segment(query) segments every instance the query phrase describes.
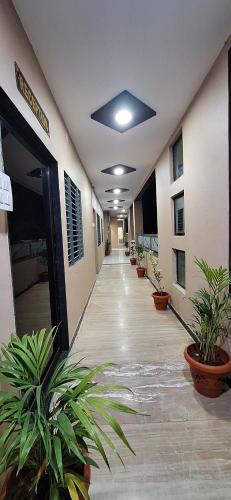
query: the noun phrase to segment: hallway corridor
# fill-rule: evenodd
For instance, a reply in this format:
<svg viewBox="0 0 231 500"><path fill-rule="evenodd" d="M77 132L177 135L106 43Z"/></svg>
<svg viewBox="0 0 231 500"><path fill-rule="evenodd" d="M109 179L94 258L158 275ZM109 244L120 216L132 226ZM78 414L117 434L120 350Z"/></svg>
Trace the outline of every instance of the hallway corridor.
<svg viewBox="0 0 231 500"><path fill-rule="evenodd" d="M146 413L150 416L121 415L119 421L136 453L135 457L118 445L125 460L126 472L112 452L109 452L112 474L99 459L100 470L93 470L90 491L92 500L225 500L230 498L231 479L230 474L231 456L230 419L231 395L230 391L216 400L210 400L194 392L182 351L188 340L187 332L171 311L157 312L154 308L151 295L153 288L148 279L138 279L135 267L124 264L102 266L80 328L72 349L76 359L86 356L85 364L91 366L107 361L115 362L116 366L105 371L101 378L106 383L128 385L134 392L134 396L128 393L119 395L122 401Z"/></svg>

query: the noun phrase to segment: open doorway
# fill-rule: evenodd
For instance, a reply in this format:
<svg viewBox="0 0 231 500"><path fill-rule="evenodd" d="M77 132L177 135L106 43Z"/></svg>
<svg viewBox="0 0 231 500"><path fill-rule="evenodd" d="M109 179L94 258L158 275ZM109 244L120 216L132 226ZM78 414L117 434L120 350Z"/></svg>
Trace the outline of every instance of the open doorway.
<svg viewBox="0 0 231 500"><path fill-rule="evenodd" d="M19 336L40 330L42 328L50 329L52 325L50 299L49 277L47 247L47 233L44 198L43 179L45 171L44 167L11 133L3 128L2 133L2 148L5 172L11 179L14 204L13 212L8 212L8 234L10 250L14 300L16 332Z"/></svg>
<svg viewBox="0 0 231 500"><path fill-rule="evenodd" d="M13 190L13 213L8 215L8 236L10 248L15 315L16 331L18 335L57 325L58 329L54 339L54 349L46 370L47 374L52 372L54 366L59 358L68 352L69 344L66 297L60 201L58 170L57 162L3 90L0 87L0 120L4 167L5 172L10 176Z"/></svg>

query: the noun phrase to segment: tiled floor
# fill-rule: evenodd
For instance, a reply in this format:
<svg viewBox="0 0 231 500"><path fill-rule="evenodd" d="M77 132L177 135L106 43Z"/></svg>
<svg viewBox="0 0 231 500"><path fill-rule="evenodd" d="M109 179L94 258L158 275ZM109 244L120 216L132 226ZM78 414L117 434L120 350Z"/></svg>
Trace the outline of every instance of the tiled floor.
<svg viewBox="0 0 231 500"><path fill-rule="evenodd" d="M125 248L119 248L117 249L113 249L110 255L104 257L103 264L121 264L130 263L129 257L126 257L125 254Z"/></svg>
<svg viewBox="0 0 231 500"><path fill-rule="evenodd" d="M153 288L147 279L138 279L135 268L129 265L103 265L98 278L73 349L76 353L76 359L86 355L86 364L93 366L104 361L113 361L118 365L106 370L101 378L104 382L128 385L134 390L134 397L129 394L119 395L120 400L150 415L137 417L124 415L118 417L136 453L135 457L123 448L126 466L125 471L112 452L108 453L112 467L111 474L99 459L100 470L93 470L90 491L92 500L228 500L231 496L231 435L230 428L231 406L231 392L226 393L216 400L210 400L194 392L188 369L184 361L183 350L188 340L188 335L171 311L158 312L154 309L151 295ZM112 252L111 260L118 257Z"/></svg>

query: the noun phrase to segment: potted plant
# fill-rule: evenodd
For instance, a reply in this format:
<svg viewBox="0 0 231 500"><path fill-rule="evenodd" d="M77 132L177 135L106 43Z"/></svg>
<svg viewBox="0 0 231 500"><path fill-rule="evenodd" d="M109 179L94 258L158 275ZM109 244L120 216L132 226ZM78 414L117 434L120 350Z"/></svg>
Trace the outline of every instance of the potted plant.
<svg viewBox="0 0 231 500"><path fill-rule="evenodd" d="M130 451L134 453L119 424L111 413L115 411L136 415L136 411L102 394L122 389L126 387L100 385L94 381L94 377L110 365L104 364L90 370L77 363L62 361L57 365L50 379L46 382L43 375L52 350L55 332L53 328L48 334L44 329L36 334L26 335L20 338L13 334L9 345L1 349L0 374L1 380L9 384L12 390L0 393L0 422L3 428L0 440L0 474L6 473L0 494L0 499L41 499L46 500L89 499L88 491L90 475L90 466L97 466L96 462L89 455L91 448L98 451L109 468L108 460L102 440L115 452L119 459L123 462L110 436L102 429L99 418L107 424ZM50 399L55 395L54 401Z"/></svg>
<svg viewBox="0 0 231 500"><path fill-rule="evenodd" d="M105 245L105 256L109 256L111 251L111 244L109 240L107 238Z"/></svg>
<svg viewBox="0 0 231 500"><path fill-rule="evenodd" d="M129 245L127 240L125 243L126 250L125 251L125 256L129 256L130 254Z"/></svg>
<svg viewBox="0 0 231 500"><path fill-rule="evenodd" d="M134 242L133 241L130 248L130 252L132 256L130 259L131 266L132 265L136 265L137 260L135 256L136 254L136 246Z"/></svg>
<svg viewBox="0 0 231 500"><path fill-rule="evenodd" d="M150 250L149 254L149 258L152 266L153 273L155 280L155 284L156 292L153 293L152 296L154 300L155 306L157 310L165 310L167 309L168 301L170 297L169 293L165 291L164 290L162 283L163 278L160 268L159 270L158 259Z"/></svg>
<svg viewBox="0 0 231 500"><path fill-rule="evenodd" d="M144 277L145 273L145 268L141 266L141 264L144 258L144 249L142 245L138 245L136 246L137 262L137 274L139 278Z"/></svg>
<svg viewBox="0 0 231 500"><path fill-rule="evenodd" d="M47 251L45 248L40 254L39 261L43 269L39 274L39 278L40 282L48 282L49 278L48 271L48 262Z"/></svg>
<svg viewBox="0 0 231 500"><path fill-rule="evenodd" d="M195 262L202 274L207 286L198 290L190 300L194 308L193 321L191 325L191 333L194 343L189 345L184 352L185 358L189 364L191 373L196 390L205 396L212 398L220 396L225 389L225 378L231 370L231 363L230 356L221 347L228 335L228 329L231 317L231 312L229 295L230 275L228 270L222 267L216 268L211 267L202 259L196 259Z"/></svg>

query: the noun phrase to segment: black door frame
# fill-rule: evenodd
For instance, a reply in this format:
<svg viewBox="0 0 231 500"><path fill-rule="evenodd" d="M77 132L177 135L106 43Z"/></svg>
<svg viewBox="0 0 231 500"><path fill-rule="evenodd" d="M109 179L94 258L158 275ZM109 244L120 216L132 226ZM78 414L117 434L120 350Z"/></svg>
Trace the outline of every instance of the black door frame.
<svg viewBox="0 0 231 500"><path fill-rule="evenodd" d="M52 325L58 325L58 329L54 342L54 354L51 359L48 369L50 373L60 357L66 355L69 350L69 341L67 312L65 278L64 267L63 244L61 220L61 215L58 173L58 163L7 95L4 90L0 86L0 120L3 125L10 132L44 165L45 174L43 176L44 201L46 214L47 234L48 265L49 271L50 298Z"/></svg>

